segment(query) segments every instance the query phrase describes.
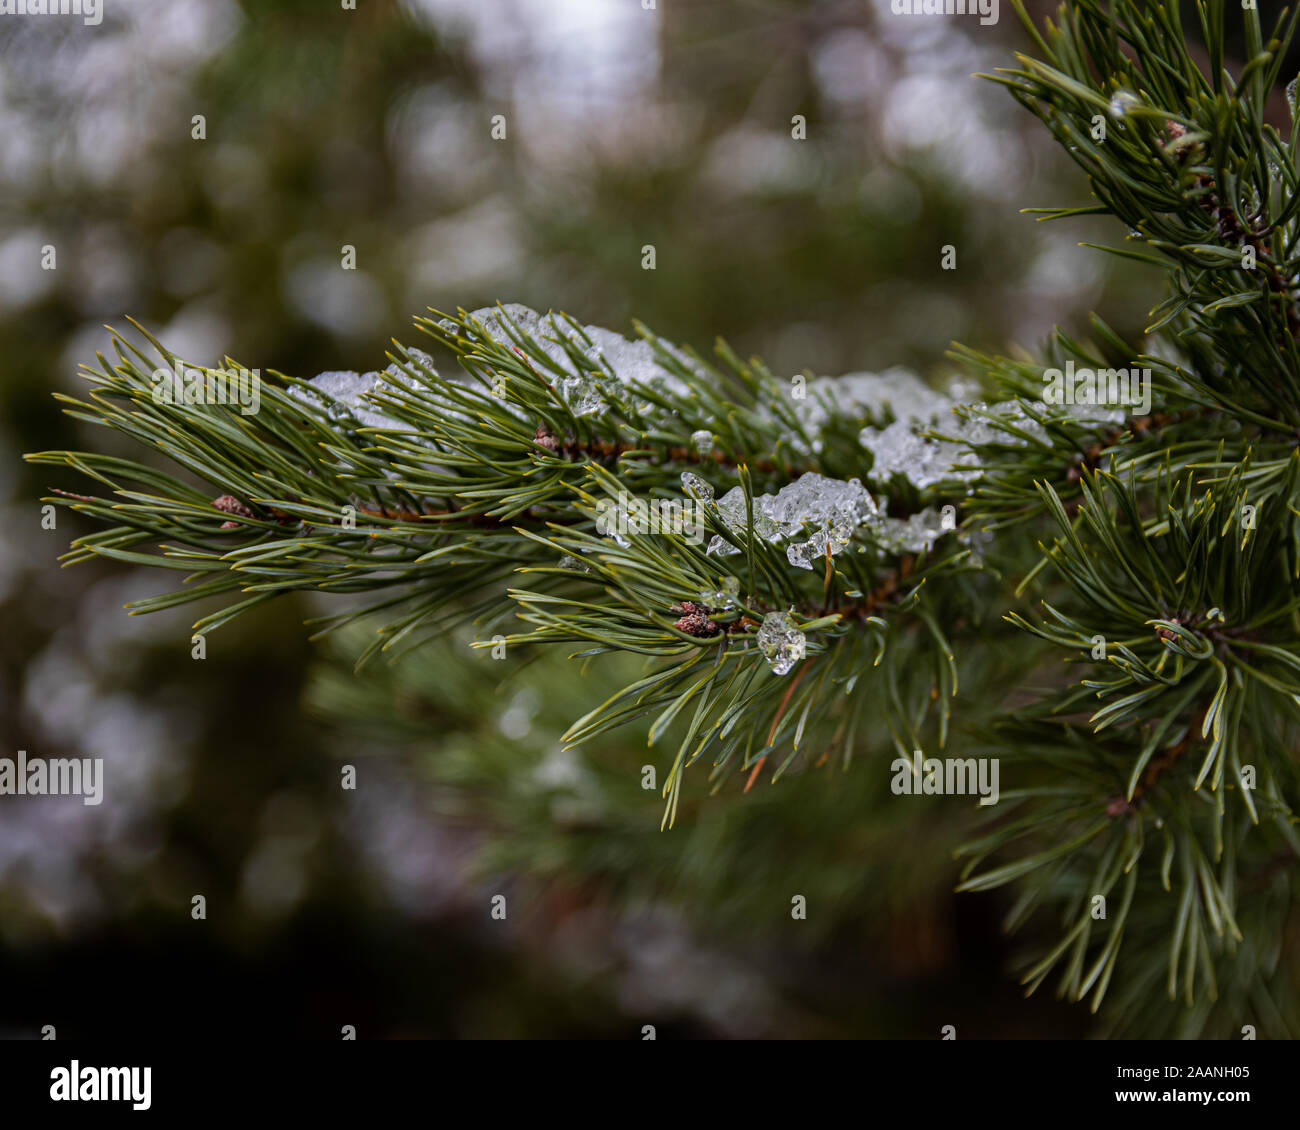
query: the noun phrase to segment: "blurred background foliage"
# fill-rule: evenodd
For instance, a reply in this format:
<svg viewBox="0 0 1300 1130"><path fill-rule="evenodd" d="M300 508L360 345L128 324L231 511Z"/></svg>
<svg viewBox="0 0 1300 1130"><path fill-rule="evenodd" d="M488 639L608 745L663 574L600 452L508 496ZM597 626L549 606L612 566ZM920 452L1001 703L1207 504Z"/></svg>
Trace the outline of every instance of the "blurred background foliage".
<svg viewBox="0 0 1300 1130"><path fill-rule="evenodd" d="M411 314L514 300L627 331L634 316L669 338L707 350L717 334L781 372L837 373L906 364L940 381L950 340L996 350L1038 344L1055 322L1079 331L1090 308L1135 341L1155 300L1155 275L1077 246L1117 234L1101 225L1036 225L1020 208L1087 199L1074 170L1006 97L968 76L1003 64L1022 42L1015 21L892 17L887 2L716 0L643 8L639 0L359 0L355 11L315 0L106 0L103 25L34 17L0 20L0 623L0 753L105 758L106 802L0 797L0 1028L4 1033L261 1032L332 1038L349 1022L364 1036L639 1036L642 1023L666 1035L932 1037L947 1023L967 1038L1086 1034L1087 1014L1016 990L997 896L954 896L951 850L975 822L971 804L890 797L883 740L867 741L849 772L808 773L697 803L661 834L659 794L640 788L643 764L663 765L634 729L565 755L557 735L617 685L619 659L581 666L556 655L497 664L463 638L356 677L356 638L308 643L309 601L284 600L217 633L203 661L190 660L191 609L132 619L121 606L162 586L159 578L98 564L58 569L76 519L42 530L39 498L65 483L19 461L20 452L110 443L60 414L50 392L77 390L77 372L129 313L185 358L310 376L323 369L377 369L390 337L417 344ZM989 654L966 692L1023 675L1015 656ZM510 898L506 924L488 918L494 893ZM339 789L341 764L358 765L358 790ZM794 893L809 899L806 922L789 917ZM202 893L209 918L191 921L190 896ZM942 245L957 247L957 270L940 270ZM356 248L356 271L339 270L342 246Z"/></svg>

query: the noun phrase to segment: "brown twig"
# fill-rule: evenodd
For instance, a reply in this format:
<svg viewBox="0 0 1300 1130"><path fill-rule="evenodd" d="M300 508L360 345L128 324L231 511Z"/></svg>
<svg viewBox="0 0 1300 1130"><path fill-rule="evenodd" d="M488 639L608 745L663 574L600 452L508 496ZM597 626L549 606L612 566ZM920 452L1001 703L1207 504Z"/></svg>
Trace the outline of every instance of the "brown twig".
<svg viewBox="0 0 1300 1130"><path fill-rule="evenodd" d="M1137 809L1145 796L1153 789L1160 776L1174 766L1191 747L1194 734L1199 734L1207 709L1201 708L1181 739L1149 762L1142 777L1134 791L1132 798L1127 800L1121 796L1113 797L1107 806L1107 814L1112 817Z"/></svg>

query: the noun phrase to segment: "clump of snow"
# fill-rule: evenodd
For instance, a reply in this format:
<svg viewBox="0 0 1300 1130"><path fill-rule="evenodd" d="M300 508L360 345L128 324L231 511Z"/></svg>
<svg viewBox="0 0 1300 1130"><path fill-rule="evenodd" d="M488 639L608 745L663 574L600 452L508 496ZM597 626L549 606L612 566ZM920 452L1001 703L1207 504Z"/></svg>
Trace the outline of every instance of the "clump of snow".
<svg viewBox="0 0 1300 1130"><path fill-rule="evenodd" d="M792 539L807 530L823 535L817 556L823 556L829 546L832 554L847 544L853 530L875 519L878 512L874 500L858 480L839 481L809 471L776 493L753 497L753 525L757 535L774 544ZM742 488L734 487L717 501L718 514L731 531L742 535L747 527L746 503ZM724 556L740 551L719 535L715 535L707 549L708 553ZM793 557L787 549L791 562L811 569L811 564L802 565L803 551Z"/></svg>
<svg viewBox="0 0 1300 1130"><path fill-rule="evenodd" d="M898 420L883 429L867 427L859 434L859 442L874 455L872 478L884 481L896 474L904 477L918 488L923 489L948 479L971 479L978 473L977 458L974 453L957 445L918 435L918 425L910 420Z"/></svg>
<svg viewBox="0 0 1300 1130"><path fill-rule="evenodd" d="M556 387L575 416L589 416L626 399L627 393L651 391L666 399L683 400L691 394L686 382L662 364L649 341L641 339L632 340L606 328L590 325L579 327L553 314L543 315L520 303L474 310L469 316L478 322L491 339L509 347L517 346L506 317L514 323L515 330L533 339L542 352L561 371ZM692 364L685 354L671 346L661 345L672 357L690 368ZM657 410L650 402L640 401L636 407L643 412ZM584 360L577 364L570 350L574 351ZM556 375L553 371L543 372L548 380ZM455 323L444 322L444 327L454 328Z"/></svg>
<svg viewBox="0 0 1300 1130"><path fill-rule="evenodd" d="M1032 441L1047 443L1046 432L1042 425L1030 417L1018 401L1007 401L989 405L980 403L970 407L989 413L993 417L1016 428L1017 432L1007 431L982 414L960 418L955 416L934 426L945 438L918 435L923 426L915 421L899 420L883 429L869 427L860 432L859 440L875 457L871 476L881 481L897 474L922 489L944 481L965 481L969 486L981 473L978 455L966 445L1000 444L1010 446L1025 446Z"/></svg>
<svg viewBox="0 0 1300 1130"><path fill-rule="evenodd" d="M330 419L357 428L409 429L409 425L404 424L383 412L366 395L394 396L404 389L415 387L416 381L402 366L394 362L381 371L361 373L354 371L325 371L312 378L304 385L293 385L289 394L302 402L324 407ZM436 376L437 372L432 357L421 350L407 347L408 367L417 371L423 367Z"/></svg>
<svg viewBox="0 0 1300 1130"><path fill-rule="evenodd" d="M1084 404L1068 404L1060 406L1065 409L1066 414L1082 422L1104 424L1115 426L1123 424L1128 415L1128 410L1124 407L1109 407L1099 404L1092 405Z"/></svg>
<svg viewBox="0 0 1300 1130"><path fill-rule="evenodd" d="M928 552L938 538L947 532L943 526L941 512L931 507L910 515L907 519L883 518L879 524L875 537L878 545L888 553L915 553Z"/></svg>
<svg viewBox="0 0 1300 1130"><path fill-rule="evenodd" d="M949 382L946 394L929 387L914 373L899 366L880 373L857 372L838 377L818 377L807 385L805 398L794 401L794 411L811 442L795 439L792 445L806 454L822 451L820 434L834 416L852 421L892 414L895 420L883 428L870 423L859 432L860 443L875 455L872 477L882 481L898 473L922 489L947 481L972 482L981 472L978 456L970 446L996 443L1015 447L1047 440L1045 428L1029 416L1017 400L969 405L1013 426L1022 434L1006 431L993 421L977 415L957 416L954 410L977 392L976 384L956 377ZM1120 424L1126 416L1124 408L1071 403L1057 407L1042 405L1042 415L1101 425ZM949 438L936 438L918 434L931 429Z"/></svg>
<svg viewBox="0 0 1300 1130"><path fill-rule="evenodd" d="M401 385L408 383L404 373L386 370L384 372L326 371L311 379L306 386L298 385L292 387L290 394L299 400L324 406L330 419L356 427L400 429L406 426L379 410L377 406L362 398L368 394L383 394L396 392Z"/></svg>
<svg viewBox="0 0 1300 1130"><path fill-rule="evenodd" d="M838 414L845 416L881 415L888 409L897 419L926 419L951 407L949 398L929 387L916 374L902 367L893 367L881 373L856 372L837 377L819 377L808 384L806 399L796 402L798 416L810 430L821 429L828 417L827 404Z"/></svg>
<svg viewBox="0 0 1300 1130"><path fill-rule="evenodd" d="M927 420L950 409L951 401L925 384L916 374L902 367L893 367L881 373L857 372L835 377L825 376L816 378L807 384L803 397L794 401L794 414L811 440L807 443L799 436L790 438L793 449L807 454L821 452L823 444L819 434L833 416L860 422L868 417L877 418L889 412L900 420Z"/></svg>
<svg viewBox="0 0 1300 1130"><path fill-rule="evenodd" d="M405 352L407 357L406 366L417 371L423 367L436 376L437 372L433 358L425 351L412 347L405 347ZM410 383L407 373L400 362L394 362L385 368L384 373L400 383Z"/></svg>

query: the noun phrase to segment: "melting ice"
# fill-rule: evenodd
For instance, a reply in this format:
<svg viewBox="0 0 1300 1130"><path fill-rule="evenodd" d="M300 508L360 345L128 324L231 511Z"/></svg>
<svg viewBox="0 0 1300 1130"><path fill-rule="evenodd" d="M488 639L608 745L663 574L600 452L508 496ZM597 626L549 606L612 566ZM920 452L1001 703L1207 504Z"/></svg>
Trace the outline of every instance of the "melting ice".
<svg viewBox="0 0 1300 1130"><path fill-rule="evenodd" d="M814 452L822 447L817 435L826 425L832 414L849 419L882 416L887 408L896 419L886 427L867 426L860 431L859 441L876 456L871 477L883 480L900 473L921 489L946 480L971 481L981 473L977 454L966 445L996 443L1018 446L1047 437L1042 425L1029 417L1017 401L974 405L1014 425L1029 438L1007 432L982 417L958 418L952 410L975 393L973 385L957 380L949 385L950 396L931 388L909 370L897 366L880 373L858 372L839 377L821 377L809 383L805 400L796 402L795 412L811 438ZM1123 421L1124 409L1095 405L1043 406L1046 412L1085 422L1113 425ZM952 440L936 440L916 434L927 427L936 429Z"/></svg>
<svg viewBox="0 0 1300 1130"><path fill-rule="evenodd" d="M1005 431L992 421L981 416L962 418L950 415L933 426L947 438L939 439L918 435L918 430L926 425L923 421L899 419L884 429L869 427L862 430L858 441L875 456L871 476L880 481L898 473L921 489L946 480L971 481L980 475L979 456L966 445L997 443L1012 446L1026 446L1031 440L1046 441L1045 428L1027 414L1016 400L991 405L979 404L970 406L986 411L1018 429L1023 435Z"/></svg>
<svg viewBox="0 0 1300 1130"><path fill-rule="evenodd" d="M757 634L757 645L776 675L786 675L795 664L804 658L806 651L806 635L799 631L793 618L788 612L773 612L766 614Z"/></svg>
<svg viewBox="0 0 1300 1130"><path fill-rule="evenodd" d="M580 329L554 314L544 316L521 304L513 303L498 307L485 307L470 313L494 341L510 346L517 344L501 314L503 310L518 331L532 338L547 358L565 374L558 381L558 391L577 417L602 411L608 403L622 399L627 390L652 391L666 399L683 400L691 395L686 382L663 366L650 343L643 339L630 340L613 331L589 324ZM577 366L560 339L568 342L586 360L586 366ZM660 343L676 359L693 368L687 355L664 343ZM636 405L640 412L654 411L657 407L643 400ZM549 379L555 375L553 371L543 374Z"/></svg>
<svg viewBox="0 0 1300 1130"><path fill-rule="evenodd" d="M733 576L722 577L721 588L717 589L702 589L699 594L700 600L709 611L729 611L737 606L739 595L739 579Z"/></svg>
<svg viewBox="0 0 1300 1130"><path fill-rule="evenodd" d="M410 427L383 412L372 402L363 398L368 394L391 395L412 384L412 378L394 362L381 372L325 371L310 379L306 386L291 386L290 395L301 401L324 405L331 420L354 424L358 427L404 429ZM421 350L407 348L412 367L423 366L436 373L432 358Z"/></svg>
<svg viewBox="0 0 1300 1130"><path fill-rule="evenodd" d="M694 494L704 501L713 501L715 492L711 484L692 472L683 471L680 476L682 485L685 492Z"/></svg>
<svg viewBox="0 0 1300 1130"><path fill-rule="evenodd" d="M946 532L943 526L941 512L932 507L910 515L907 519L883 518L875 535L880 548L892 553L915 553L928 552L936 540Z"/></svg>
<svg viewBox="0 0 1300 1130"><path fill-rule="evenodd" d="M828 548L833 554L846 546L854 529L876 519L879 512L870 494L856 478L845 482L808 472L776 493L753 497L753 524L757 535L772 543L787 542L806 531L813 532L810 541L787 547L787 555L792 564L811 569L813 559L824 556ZM735 486L717 501L719 515L731 531L742 535L747 525L746 507L743 489ZM708 547L707 553L724 556L740 552L720 535L715 535Z"/></svg>

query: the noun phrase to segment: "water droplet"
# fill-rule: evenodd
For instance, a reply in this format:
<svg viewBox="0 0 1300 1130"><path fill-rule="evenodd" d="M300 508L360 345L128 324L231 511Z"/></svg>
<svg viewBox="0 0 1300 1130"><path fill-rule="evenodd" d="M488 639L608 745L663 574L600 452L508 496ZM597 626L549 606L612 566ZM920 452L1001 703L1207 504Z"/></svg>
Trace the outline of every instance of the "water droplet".
<svg viewBox="0 0 1300 1130"><path fill-rule="evenodd" d="M561 394L575 416L581 417L594 414L602 409L605 403L597 383L586 375L565 379L561 385Z"/></svg>
<svg viewBox="0 0 1300 1130"><path fill-rule="evenodd" d="M722 579L721 588L717 589L702 589L699 594L700 599L706 607L714 611L729 611L737 606L739 590L739 580L735 577L729 576Z"/></svg>
<svg viewBox="0 0 1300 1130"><path fill-rule="evenodd" d="M1134 107L1141 105L1141 99L1130 91L1122 90L1115 93L1109 101L1109 111L1112 116L1118 119L1126 118Z"/></svg>
<svg viewBox="0 0 1300 1130"><path fill-rule="evenodd" d="M706 430L699 430L692 433L691 440L701 458L705 458L711 453L714 441L713 433Z"/></svg>

